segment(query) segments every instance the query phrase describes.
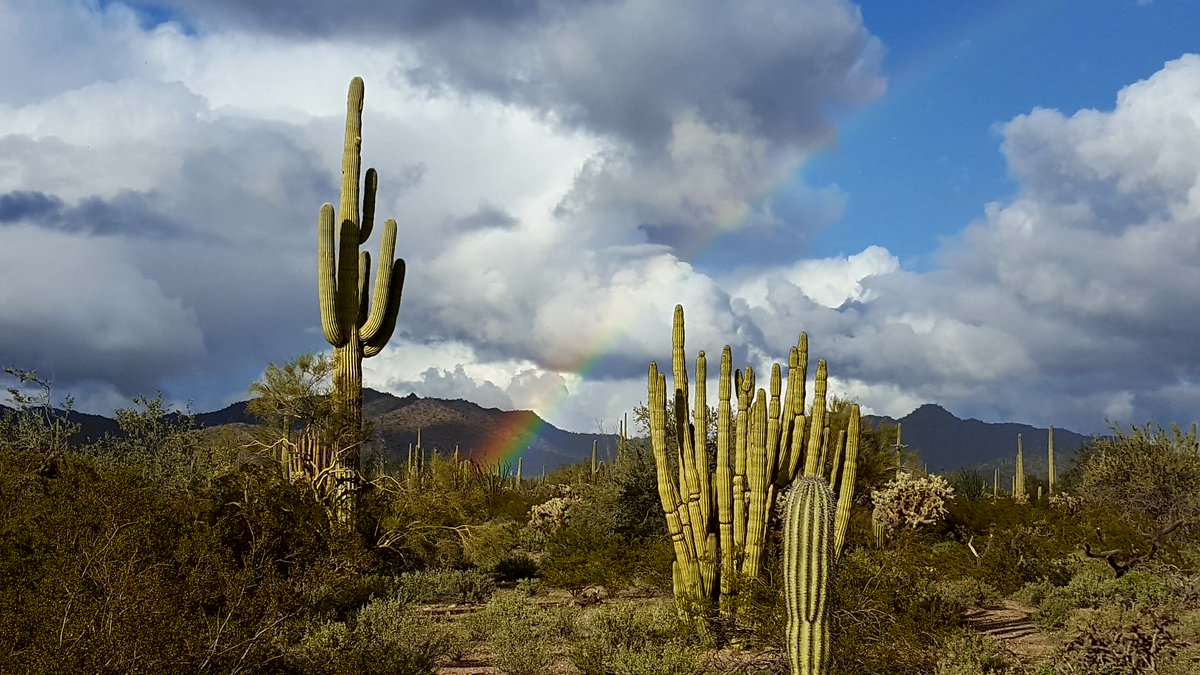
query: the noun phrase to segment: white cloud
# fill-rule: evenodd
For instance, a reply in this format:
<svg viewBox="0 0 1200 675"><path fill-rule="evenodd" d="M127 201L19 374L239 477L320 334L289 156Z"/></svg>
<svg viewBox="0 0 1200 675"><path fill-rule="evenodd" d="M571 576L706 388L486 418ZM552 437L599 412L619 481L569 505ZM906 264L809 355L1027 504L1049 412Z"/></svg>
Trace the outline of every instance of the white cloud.
<svg viewBox="0 0 1200 675"><path fill-rule="evenodd" d="M347 82L356 73L367 79L363 160L381 171L379 215L400 221L398 249L409 269L397 335L383 355L365 362L367 385L535 409L562 425L588 431L644 400L646 363L670 359L671 311L677 302L687 307L689 356L731 344L737 363L782 360L800 329L811 333L813 358L828 358L835 381L870 409L898 415L917 402L938 401L961 414L1049 421L1100 431L1103 415L1191 414L1200 288L1200 57L1185 57L1120 92L1113 110L1032 111L1002 126L1005 157L1021 189L943 245L932 271L908 271L882 246L819 261L804 256L806 238L838 218L849 196L834 187L791 185L803 198L787 205L771 194L832 131L825 110L878 97L880 48L848 1L754 2L681 7L637 1L541 5L520 13L400 2L360 35L348 24L304 23L329 11L319 4L227 3L174 2L195 31L168 22L148 30L121 4L0 2L0 258L3 353L22 367L56 366L60 383L98 403L172 384L204 410L240 393L266 362L320 347L312 255L317 206L335 198Z"/></svg>

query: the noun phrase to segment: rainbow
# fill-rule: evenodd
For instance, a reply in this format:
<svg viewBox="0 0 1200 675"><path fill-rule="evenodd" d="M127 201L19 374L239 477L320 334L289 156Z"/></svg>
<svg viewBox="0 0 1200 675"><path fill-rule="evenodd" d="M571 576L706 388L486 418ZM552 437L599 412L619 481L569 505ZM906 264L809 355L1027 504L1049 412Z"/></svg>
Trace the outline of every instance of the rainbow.
<svg viewBox="0 0 1200 675"><path fill-rule="evenodd" d="M509 470L515 472L517 460L536 442L542 429L547 425L538 415L528 411L515 411L508 414L505 419L497 428L493 429L482 448L472 449L469 454L473 460L483 467L502 467L509 463Z"/></svg>
<svg viewBox="0 0 1200 675"><path fill-rule="evenodd" d="M899 101L912 96L919 96L934 79L953 64L961 47L957 37L948 34L945 39L932 42L903 62L894 64L889 74L887 91L879 100L855 112L843 111L837 124L841 138L854 135L887 116ZM514 472L517 461L537 440L547 423L538 414L520 412L512 414L492 432L482 448L469 449L471 458L485 466L509 465ZM976 40L989 41L1003 33L1016 30L1047 10L1015 3L1006 4L976 13L970 22L971 34ZM589 351L571 371L576 377L585 378L620 344L623 331L619 327L608 335L594 332ZM724 237L735 233L739 228L739 222L728 222L734 214L729 213L706 241L693 242L684 250L675 252L682 260L697 261ZM765 191L755 202L760 203L782 190L794 189L796 180L802 180L804 166L799 166L782 183ZM544 412L553 418L553 411L565 401L565 392ZM610 307L603 311L629 314L630 306ZM836 151L838 139L832 138L826 151ZM755 211L752 206L739 216L743 219ZM669 316L669 308L654 308Z"/></svg>

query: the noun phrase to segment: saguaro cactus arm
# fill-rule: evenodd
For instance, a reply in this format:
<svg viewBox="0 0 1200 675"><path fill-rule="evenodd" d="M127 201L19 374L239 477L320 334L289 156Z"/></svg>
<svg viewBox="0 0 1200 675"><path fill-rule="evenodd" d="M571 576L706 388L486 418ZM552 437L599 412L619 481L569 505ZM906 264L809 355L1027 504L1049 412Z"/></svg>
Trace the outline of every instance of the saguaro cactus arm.
<svg viewBox="0 0 1200 675"><path fill-rule="evenodd" d="M318 252L317 261L318 295L323 335L334 348L334 397L344 418L336 443L346 452L338 451L340 495L351 494L357 481L358 457L357 444L361 441L362 401L362 360L380 352L394 331L399 309L405 274L404 261L394 258L397 226L393 219L385 222L373 296L370 292L371 260L369 253L359 250L373 230L379 176L370 168L362 179L361 214L360 205L363 81L356 77L349 84L339 200L337 211L330 202L321 206L318 218Z"/></svg>
<svg viewBox="0 0 1200 675"><path fill-rule="evenodd" d="M397 224L390 218L384 225L374 291L368 303L369 254L358 250L372 232L375 213L378 178L375 169L368 169L364 179L361 216L359 211L363 102L364 86L361 78L355 77L349 86L339 205L337 211L328 202L321 207L318 220L318 290L324 336L333 347L343 347L356 340L366 346L355 355L359 359L376 355L391 336L397 319L405 274L404 260L394 258Z"/></svg>

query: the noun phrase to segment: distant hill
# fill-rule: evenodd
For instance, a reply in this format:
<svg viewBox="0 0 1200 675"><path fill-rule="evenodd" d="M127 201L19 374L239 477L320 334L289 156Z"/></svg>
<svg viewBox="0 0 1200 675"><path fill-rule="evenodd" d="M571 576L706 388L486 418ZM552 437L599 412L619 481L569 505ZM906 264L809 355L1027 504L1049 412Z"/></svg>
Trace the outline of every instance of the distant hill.
<svg viewBox="0 0 1200 675"><path fill-rule="evenodd" d="M504 460L516 461L518 455L522 456L525 475L530 476L590 458L594 441L598 444L601 458L615 451L617 436L610 434L587 434L564 431L546 422L531 411L504 411L494 408L484 408L468 401L418 397L414 394L403 397L364 388L364 418L373 424L377 439L389 459L405 461L409 444L416 446L419 432L421 446L428 452L438 451L448 456L458 446L461 457L488 463ZM256 425L259 421L246 411L247 401L241 401L216 411L194 414L198 426L215 430L225 426L244 434L246 427ZM81 443L97 440L106 435L121 436L115 420L101 416L70 412L69 419L82 425L81 433L75 440ZM0 405L0 415L10 410Z"/></svg>
<svg viewBox="0 0 1200 675"><path fill-rule="evenodd" d="M68 421L80 425L80 434L71 441L85 443L98 440L107 435L119 435L119 428L115 420L103 416L71 411L68 416ZM0 419L15 411L10 407L0 404ZM55 409L55 414L61 415L62 411Z"/></svg>
<svg viewBox="0 0 1200 675"><path fill-rule="evenodd" d="M902 442L908 450L917 452L931 472L941 473L972 466L991 468L1007 466L1010 477L1017 447L1017 435L1021 434L1026 473L1044 474L1047 464L1047 449L1048 429L1017 423L988 423L973 419L960 419L938 405L925 404L902 418L867 416L867 420L876 428L883 422L891 425L900 424ZM1078 448L1089 441L1090 437L1056 427L1054 434L1056 471L1062 472Z"/></svg>
<svg viewBox="0 0 1200 675"><path fill-rule="evenodd" d="M377 439L390 459L404 461L409 444L416 445L420 431L421 446L427 450L449 454L458 445L461 456L487 462L523 456L524 473L529 476L589 458L595 441L603 456L615 450L616 435L576 433L555 428L530 411L502 411L459 399L422 398L412 394L402 397L365 388L364 393L364 417L374 425ZM1011 476L1018 434L1022 434L1027 473L1045 474L1047 429L1016 423L987 423L973 419L961 420L938 405L925 404L900 419L867 415L866 420L878 429L879 424L901 425L903 443L921 457L931 472L949 472L964 467L1001 468L1002 475ZM224 427L244 433L258 421L246 412L246 400L212 412L195 414L198 425L215 430ZM106 434L120 435L115 421L102 416L72 412L69 419L82 425L80 442L99 439ZM1087 436L1055 428L1056 467L1062 472L1076 449L1090 440Z"/></svg>

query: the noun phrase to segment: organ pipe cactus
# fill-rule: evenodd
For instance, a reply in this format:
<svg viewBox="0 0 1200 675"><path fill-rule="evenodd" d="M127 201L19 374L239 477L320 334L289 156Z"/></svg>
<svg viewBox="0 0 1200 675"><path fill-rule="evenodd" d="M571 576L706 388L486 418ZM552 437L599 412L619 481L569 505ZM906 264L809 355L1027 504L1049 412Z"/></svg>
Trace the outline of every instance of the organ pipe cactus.
<svg viewBox="0 0 1200 675"><path fill-rule="evenodd" d="M807 360L807 336L802 333L789 355L786 391L780 367L773 366L768 389L755 389L754 369L733 370L730 347L723 348L718 385L715 471L708 471L707 360L703 351L697 356L694 410L690 416L683 308L677 305L674 318L672 398L668 398L666 378L652 361L648 374L648 408L651 443L655 458L659 494L676 558L673 568L676 597L684 611L717 601L723 613L735 612L737 579L755 579L760 575L769 519L778 490L788 487L797 475L834 479L840 490L833 530L835 556L844 544L854 486L859 434L859 407L850 406L848 428L831 443L826 398L827 367L824 361L818 362L811 415L805 415ZM678 443L673 463L668 454L667 425L672 423ZM673 409L674 419L667 421L668 407ZM732 416L735 395L738 413Z"/></svg>
<svg viewBox="0 0 1200 675"><path fill-rule="evenodd" d="M320 209L318 223L318 292L323 334L334 349L333 393L350 441L338 454L342 484L351 490L358 468L357 436L362 432L362 359L378 354L392 335L398 315L406 265L402 259L394 259L397 224L391 218L384 223L380 249L380 257L373 293L369 293L371 259L369 253L358 248L367 241L373 229L378 179L375 169L368 169L362 179L361 215L359 210L360 198L361 145L364 85L361 78L355 77L349 86L339 205L335 214L334 206L326 202Z"/></svg>

